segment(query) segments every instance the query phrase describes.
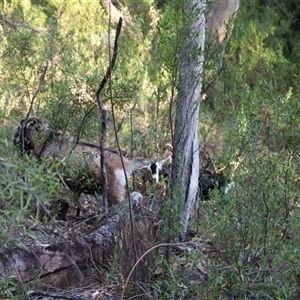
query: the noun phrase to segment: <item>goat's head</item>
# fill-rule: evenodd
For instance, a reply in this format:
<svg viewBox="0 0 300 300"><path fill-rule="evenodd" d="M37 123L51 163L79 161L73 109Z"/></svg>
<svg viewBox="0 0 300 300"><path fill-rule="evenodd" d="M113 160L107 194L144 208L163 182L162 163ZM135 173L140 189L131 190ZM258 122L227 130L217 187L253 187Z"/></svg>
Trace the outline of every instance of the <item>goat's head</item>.
<svg viewBox="0 0 300 300"><path fill-rule="evenodd" d="M32 117L21 121L20 126L19 124L18 130L13 139L14 145L20 148L22 154L28 154L33 151L37 155L39 144L40 146L41 141L46 135L50 131L48 122L41 118L36 117Z"/></svg>

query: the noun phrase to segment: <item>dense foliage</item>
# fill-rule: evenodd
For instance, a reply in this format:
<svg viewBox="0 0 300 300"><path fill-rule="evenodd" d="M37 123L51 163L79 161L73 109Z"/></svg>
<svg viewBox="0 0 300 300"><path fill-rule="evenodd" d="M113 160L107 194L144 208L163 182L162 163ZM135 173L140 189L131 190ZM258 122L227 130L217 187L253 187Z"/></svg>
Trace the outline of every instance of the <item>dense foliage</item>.
<svg viewBox="0 0 300 300"><path fill-rule="evenodd" d="M298 27L300 20L300 5L296 0L284 1L253 0L242 1L224 57L220 74L213 57L207 60L204 78L206 90L201 103L200 124L200 142L219 146L214 158L215 169L221 170L237 184L226 196L216 191L211 194L211 201L201 202L191 225L197 232L195 241L207 244L207 252L188 251L180 260L176 257L157 262L165 272L154 280L150 294L156 299L266 299L296 299L299 294L299 260L300 244L298 232L299 226L299 153L298 149L300 114L299 94L300 34ZM25 222L27 210L52 198L59 184L50 169L45 176L39 176L44 169L29 160L19 163L19 156L13 149L12 138L21 119L25 117L34 94L37 90L44 74L45 81L33 105L34 112L50 120L55 129L97 143L99 139L100 119L95 93L108 65L116 24L109 24L109 18L98 0L78 1L30 0L7 0L0 3L0 125L0 156L6 160L8 168L0 167L0 200L1 222L0 229L1 245L18 244L11 231L7 231L7 224L13 224L16 228ZM109 112L107 146L116 147L111 109L113 102L121 146L135 155L161 158L164 144L171 141L176 94L181 31L179 1L167 1L159 8L150 0L122 0L115 3L118 9L133 22L132 28L122 32L117 62L112 79L103 96ZM162 230L163 240L177 232L177 209L174 205L164 213L171 231ZM206 279L200 285L186 279L195 268L205 270ZM0 283L0 295L9 296L9 278ZM16 179L16 173L23 177L22 181Z"/></svg>

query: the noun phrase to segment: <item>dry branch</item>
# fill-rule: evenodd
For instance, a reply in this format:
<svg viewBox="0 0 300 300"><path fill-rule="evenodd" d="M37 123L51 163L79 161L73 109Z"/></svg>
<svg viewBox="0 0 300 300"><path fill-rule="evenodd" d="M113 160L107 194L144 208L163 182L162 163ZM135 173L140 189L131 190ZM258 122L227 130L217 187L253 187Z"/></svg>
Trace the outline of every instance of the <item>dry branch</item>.
<svg viewBox="0 0 300 300"><path fill-rule="evenodd" d="M24 22L25 23L19 23L13 22L7 19L4 15L0 13L0 24L1 22L9 27L10 27L16 31L18 31L18 27L22 27L30 30L36 32L41 32L44 30L40 28L34 28L28 25Z"/></svg>
<svg viewBox="0 0 300 300"><path fill-rule="evenodd" d="M59 293L55 293L39 291L29 291L27 294L29 298L29 300L32 299L33 296L39 296L50 297L55 299L60 298L58 299L76 300L92 300L91 298L87 298L82 296L76 296Z"/></svg>
<svg viewBox="0 0 300 300"><path fill-rule="evenodd" d="M103 206L106 213L108 210L108 191L106 171L104 161L104 148L106 133L107 111L103 102L101 93L107 83L111 78L112 71L114 67L117 57L118 46L118 42L122 26L122 18L120 18L119 21L116 33L112 58L109 64L107 71L102 80L96 93L96 97L102 116L102 126L100 140L100 153L101 173L103 180L103 190L102 188ZM122 161L122 155L121 158ZM123 160L122 163L123 165Z"/></svg>

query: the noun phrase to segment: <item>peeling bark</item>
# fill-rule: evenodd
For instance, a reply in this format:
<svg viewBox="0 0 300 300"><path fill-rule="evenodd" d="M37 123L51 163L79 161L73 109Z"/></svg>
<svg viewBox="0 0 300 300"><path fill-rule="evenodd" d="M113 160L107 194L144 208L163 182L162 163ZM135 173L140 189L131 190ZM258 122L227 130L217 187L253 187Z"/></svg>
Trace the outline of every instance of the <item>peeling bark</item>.
<svg viewBox="0 0 300 300"><path fill-rule="evenodd" d="M185 19L190 21L186 25L185 32L186 30L185 41L180 56L179 79L179 90L177 100L175 123L173 144L174 150L171 177L171 191L174 197L174 190L179 189L179 195L175 195L182 201L180 218L183 226L182 238L186 235L188 224L198 190L199 162L199 151L198 132L199 110L200 106L202 69L204 57L205 21L204 12L205 6L202 1L194 0L190 0L185 3L184 11Z"/></svg>
<svg viewBox="0 0 300 300"><path fill-rule="evenodd" d="M85 286L94 281L104 284L106 283L108 271L117 273L126 278L135 262L132 249L131 232L129 229L128 208L122 207L122 215L114 213L106 215L94 225L92 231L76 238L62 240L58 243L54 243L48 246L44 247L37 243L25 249L18 248L10 249L2 247L0 255L0 276L4 277L8 275L17 275L21 284L30 287L49 291L57 289ZM155 234L153 217L146 208L135 209L135 231L139 257L151 247L154 240ZM141 262L137 270L138 279L144 280L148 278L148 271L153 265L152 253ZM108 270L113 256L117 259L117 265L115 270ZM96 274L91 273L91 269L98 270Z"/></svg>

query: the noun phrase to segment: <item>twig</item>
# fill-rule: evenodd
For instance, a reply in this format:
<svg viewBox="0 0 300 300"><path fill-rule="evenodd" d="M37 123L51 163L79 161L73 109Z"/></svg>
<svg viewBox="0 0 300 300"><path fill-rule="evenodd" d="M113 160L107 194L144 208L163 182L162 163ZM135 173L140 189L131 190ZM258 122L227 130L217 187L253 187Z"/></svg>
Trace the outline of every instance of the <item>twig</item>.
<svg viewBox="0 0 300 300"><path fill-rule="evenodd" d="M96 105L94 104L92 104L90 108L85 112L83 118L82 118L75 136L76 141L77 141L73 148L74 149L79 141L82 135L83 128L86 121L94 109Z"/></svg>
<svg viewBox="0 0 300 300"><path fill-rule="evenodd" d="M134 225L132 207L132 203L130 195L129 184L128 178L123 159L123 157L121 154L121 149L118 137L116 126L114 110L114 106L112 98L112 94L111 85L110 88L110 94L111 104L113 123L114 129L117 146L120 154L120 157L124 174L125 175L126 189L129 206L130 223L131 229L132 240L133 246L133 251L135 260L136 262L138 257L137 254L137 250L135 237L134 232ZM135 268L135 283L137 280L137 273ZM119 28L120 23L120 22L119 22L118 26ZM115 42L115 49L116 47L117 46ZM120 21L123 20L120 17ZM114 49L114 53L115 55L115 51ZM118 28L117 29L118 32Z"/></svg>
<svg viewBox="0 0 300 300"><path fill-rule="evenodd" d="M148 253L157 248L161 247L170 246L174 246L187 245L193 243L191 242L185 242L181 243L164 243L156 245L149 249L137 260L135 264L132 268L129 274L126 279L124 286L122 287L122 291L121 300L123 300L126 287L133 272L136 268L139 263ZM199 238L200 239L217 226L222 222L220 221L212 227L210 228L202 234Z"/></svg>
<svg viewBox="0 0 300 300"><path fill-rule="evenodd" d="M101 125L100 146L100 159L101 171L103 182L102 196L103 202L104 211L107 215L108 211L108 183L105 165L104 162L104 148L106 132L107 115L107 111L102 101L101 92L97 97L98 102L99 104L99 108L101 112L102 118Z"/></svg>
<svg viewBox="0 0 300 300"><path fill-rule="evenodd" d="M34 102L35 99L40 92L45 81L45 77L48 69L49 62L48 53L49 55L50 43L51 39L52 39L55 27L56 26L58 21L62 15L63 13L63 11L62 11L55 20L49 32L45 49L45 64L43 72L41 76L40 82L38 87L31 100L30 107L26 116L26 118L27 120L30 114L31 114Z"/></svg>
<svg viewBox="0 0 300 300"><path fill-rule="evenodd" d="M11 22L4 18L4 17L1 13L0 16L0 20L7 25L17 31L18 29L17 30L17 25Z"/></svg>
<svg viewBox="0 0 300 300"><path fill-rule="evenodd" d="M134 102L134 105L129 109L130 119L130 131L131 129L130 138L130 153L131 157L133 157L134 143L133 138L134 140L134 133L133 116L134 110L138 102L139 98L137 96ZM135 172L134 171L132 175L133 181L133 189L136 190Z"/></svg>
<svg viewBox="0 0 300 300"><path fill-rule="evenodd" d="M102 189L103 205L106 214L108 211L108 194L107 179L105 166L104 161L104 147L106 132L107 115L107 111L103 102L101 94L105 86L111 77L112 71L114 67L116 61L118 48L118 40L120 35L122 24L122 18L120 18L117 28L114 46L114 50L112 58L110 61L108 68L104 77L102 80L96 93L97 100L102 116L102 126L100 140L100 156L101 172L103 180L103 191ZM109 44L110 46L110 41Z"/></svg>
<svg viewBox="0 0 300 300"><path fill-rule="evenodd" d="M39 33L37 32L42 32L42 29L33 28L33 27L26 25L28 24L22 23L14 23L6 19L3 14L0 13L0 21L1 21L6 24L6 25L19 32L18 27L22 27L33 31Z"/></svg>

